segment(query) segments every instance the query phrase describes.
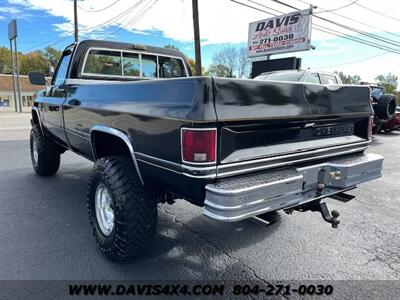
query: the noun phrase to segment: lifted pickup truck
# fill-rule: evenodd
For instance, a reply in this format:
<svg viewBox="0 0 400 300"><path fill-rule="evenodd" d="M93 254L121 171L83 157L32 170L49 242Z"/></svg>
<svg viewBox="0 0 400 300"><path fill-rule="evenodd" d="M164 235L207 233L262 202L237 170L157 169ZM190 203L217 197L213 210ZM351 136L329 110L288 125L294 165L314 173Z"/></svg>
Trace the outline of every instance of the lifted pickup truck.
<svg viewBox="0 0 400 300"><path fill-rule="evenodd" d="M48 176L56 173L60 164L60 155L67 149L95 162L89 181L87 197L87 206L91 225L99 248L110 258L120 260L136 256L148 246L156 232L158 203L173 203L174 199L185 199L196 205L204 207L204 214L216 220L233 222L283 209L287 212L312 210L321 212L324 219L336 227L339 222L337 212L330 213L322 199L329 197L348 202L353 197L345 193L361 183L381 176L383 158L379 155L362 153L370 146L372 113L368 87L215 78L209 77L192 77L189 65L184 55L174 50L132 44L86 40L67 47L64 51L50 85L44 93L39 93L32 109L32 129L30 139L30 148L33 167L38 175ZM43 73L31 72L29 77L32 84L45 84Z"/></svg>

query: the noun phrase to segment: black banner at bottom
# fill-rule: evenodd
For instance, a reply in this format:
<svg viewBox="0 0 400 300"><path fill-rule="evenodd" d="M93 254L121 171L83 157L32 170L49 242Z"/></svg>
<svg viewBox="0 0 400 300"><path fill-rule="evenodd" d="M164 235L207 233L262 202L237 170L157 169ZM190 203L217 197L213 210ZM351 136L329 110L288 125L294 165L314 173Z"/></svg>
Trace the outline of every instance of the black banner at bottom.
<svg viewBox="0 0 400 300"><path fill-rule="evenodd" d="M240 299L244 298L259 299L272 299L283 298L294 299L303 298L354 299L399 299L400 291L400 281L291 281L182 281L60 281L56 280L50 281L41 281L37 280L27 281L6 281L0 281L0 299L41 299L94 298L98 299L121 298L142 298L155 299L160 297L173 299L178 298L195 298L199 299L210 298Z"/></svg>

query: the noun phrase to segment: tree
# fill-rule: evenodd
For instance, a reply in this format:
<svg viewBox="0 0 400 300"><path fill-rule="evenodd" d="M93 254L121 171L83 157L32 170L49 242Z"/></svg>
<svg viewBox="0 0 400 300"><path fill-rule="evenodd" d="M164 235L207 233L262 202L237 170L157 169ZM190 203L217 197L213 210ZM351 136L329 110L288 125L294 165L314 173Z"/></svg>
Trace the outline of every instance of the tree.
<svg viewBox="0 0 400 300"><path fill-rule="evenodd" d="M226 77L231 78L233 77L231 71L232 70L229 70L227 66L220 64L211 64L208 70L208 74L212 76L219 77Z"/></svg>
<svg viewBox="0 0 400 300"><path fill-rule="evenodd" d="M10 53L9 49L5 47L0 47L0 73L4 74L8 74L11 73L12 69Z"/></svg>
<svg viewBox="0 0 400 300"><path fill-rule="evenodd" d="M50 74L50 66L56 67L61 56L62 52L51 47L48 47L43 50L32 51L27 53L18 52L18 56L21 75L27 75L29 71L37 71L45 73L48 77ZM12 67L9 48L4 47L0 47L0 73L4 73L6 74L12 72Z"/></svg>
<svg viewBox="0 0 400 300"><path fill-rule="evenodd" d="M238 77L241 78L246 77L244 78L249 78L250 76L250 69L251 61L248 57L247 48L243 47L239 49L238 58Z"/></svg>
<svg viewBox="0 0 400 300"><path fill-rule="evenodd" d="M378 83L379 84L385 88L385 92L388 93L396 93L396 91L398 84L398 77L394 74L390 73L385 76L383 75L378 75L375 79Z"/></svg>
<svg viewBox="0 0 400 300"><path fill-rule="evenodd" d="M62 54L62 51L60 51L52 47L48 46L42 51L41 52L42 56L48 61L51 66L55 69Z"/></svg>
<svg viewBox="0 0 400 300"><path fill-rule="evenodd" d="M192 58L188 58L188 62L190 66L192 73L195 76L199 76L199 74L197 74L195 68L196 70L195 65L195 59ZM209 74L209 73L202 65L202 76L208 76Z"/></svg>
<svg viewBox="0 0 400 300"><path fill-rule="evenodd" d="M210 66L209 71L210 74L220 74L215 76L234 78L236 77L241 78L245 76L247 77L249 72L250 61L247 55L247 49L245 48L238 49L234 47L226 47L214 54L213 59L213 64Z"/></svg>
<svg viewBox="0 0 400 300"><path fill-rule="evenodd" d="M49 63L47 59L42 55L41 51L33 51L26 54L18 53L19 60L20 64L20 74L22 75L26 75L31 71L35 71L44 73L49 76Z"/></svg>
<svg viewBox="0 0 400 300"><path fill-rule="evenodd" d="M358 75L346 75L342 72L339 72L335 71L339 76L344 84L360 84L361 80L361 77Z"/></svg>

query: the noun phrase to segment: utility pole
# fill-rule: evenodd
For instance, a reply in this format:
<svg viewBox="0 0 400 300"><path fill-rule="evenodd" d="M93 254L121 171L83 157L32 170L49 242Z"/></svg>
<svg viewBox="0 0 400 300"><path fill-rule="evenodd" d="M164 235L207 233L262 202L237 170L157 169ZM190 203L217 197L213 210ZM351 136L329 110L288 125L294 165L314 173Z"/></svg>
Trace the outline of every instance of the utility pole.
<svg viewBox="0 0 400 300"><path fill-rule="evenodd" d="M74 0L74 34L75 42L78 42L78 24L77 7L77 0Z"/></svg>
<svg viewBox="0 0 400 300"><path fill-rule="evenodd" d="M199 23L198 2L198 0L192 0L193 20L194 35L195 51L195 69L197 77L202 75L201 56L200 36Z"/></svg>

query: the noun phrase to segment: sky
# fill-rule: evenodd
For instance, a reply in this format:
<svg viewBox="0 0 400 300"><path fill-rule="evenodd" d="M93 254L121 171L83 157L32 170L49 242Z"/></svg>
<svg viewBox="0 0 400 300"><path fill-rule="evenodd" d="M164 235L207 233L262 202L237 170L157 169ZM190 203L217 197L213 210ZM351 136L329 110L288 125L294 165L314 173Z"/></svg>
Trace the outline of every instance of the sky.
<svg viewBox="0 0 400 300"><path fill-rule="evenodd" d="M191 0L78 0L78 18L80 39L92 38L161 46L172 44L176 46L189 57L194 57L193 30ZM61 49L73 42L73 0L0 0L0 46L10 47L7 32L7 24L15 18L18 24L18 50L25 52L44 48L48 45ZM302 58L302 67L328 71L341 71L349 75L359 74L364 81L373 81L378 74L395 73L400 79L400 54L395 53L361 44L312 29L311 40L314 50L274 55L270 58L296 56ZM342 32L349 37L361 38L378 43L385 49L389 47L400 50L400 1L390 0L381 0L378 7L376 0L338 0L334 1L312 0L281 0L287 4L300 9L308 9L310 3L318 7L313 9L315 14L352 28L378 35L390 44L368 38L313 17L313 25L320 25ZM271 14L246 7L230 0L199 0L200 33L201 37L203 66L207 67L211 64L213 54L226 46L247 47L248 23L272 17ZM290 8L270 0L236 0L240 2L267 11L273 10L275 14L292 12L295 8Z"/></svg>

